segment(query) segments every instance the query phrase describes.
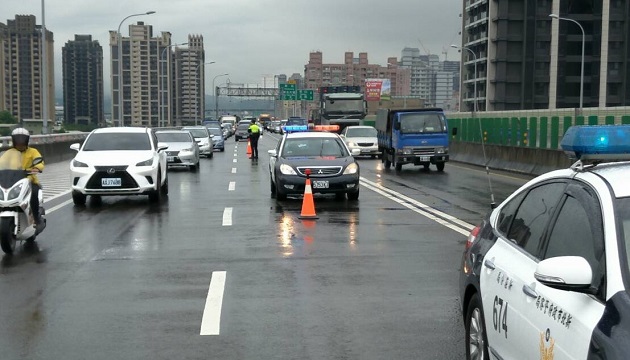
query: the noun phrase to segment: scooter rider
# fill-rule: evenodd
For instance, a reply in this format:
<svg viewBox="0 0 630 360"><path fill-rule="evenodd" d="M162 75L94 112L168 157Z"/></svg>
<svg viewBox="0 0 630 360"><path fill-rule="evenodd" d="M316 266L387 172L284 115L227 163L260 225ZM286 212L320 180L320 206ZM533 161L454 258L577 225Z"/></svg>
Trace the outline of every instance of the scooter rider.
<svg viewBox="0 0 630 360"><path fill-rule="evenodd" d="M40 225L42 220L40 216L39 201L38 195L41 188L39 181L35 173L41 173L44 168L44 163L43 161L34 166L32 166L34 159L42 157L39 151L33 147L29 147L30 134L26 128L15 128L11 134L13 148L7 150L7 153L11 151L17 151L21 152L22 162L22 167L31 173L28 177L31 183L31 196L30 203L33 216L37 225Z"/></svg>

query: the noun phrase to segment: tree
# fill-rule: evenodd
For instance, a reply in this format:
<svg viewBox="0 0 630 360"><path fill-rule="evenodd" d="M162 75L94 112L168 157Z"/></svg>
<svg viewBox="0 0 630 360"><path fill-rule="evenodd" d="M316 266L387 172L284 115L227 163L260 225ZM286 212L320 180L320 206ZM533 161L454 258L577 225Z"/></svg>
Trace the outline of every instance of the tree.
<svg viewBox="0 0 630 360"><path fill-rule="evenodd" d="M4 110L6 111L0 111L0 123L5 124L17 124L18 122L16 118L8 111Z"/></svg>

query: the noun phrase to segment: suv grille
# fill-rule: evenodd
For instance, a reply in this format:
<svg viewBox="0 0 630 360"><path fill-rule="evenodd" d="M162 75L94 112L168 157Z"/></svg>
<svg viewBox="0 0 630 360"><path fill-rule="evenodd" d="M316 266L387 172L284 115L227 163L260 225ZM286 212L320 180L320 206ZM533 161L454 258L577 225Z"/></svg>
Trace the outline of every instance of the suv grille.
<svg viewBox="0 0 630 360"><path fill-rule="evenodd" d="M301 175L305 176L306 169L311 169L311 177L319 177L334 176L340 174L343 167L339 166L320 167L316 166L314 167L298 167L297 169L300 174Z"/></svg>

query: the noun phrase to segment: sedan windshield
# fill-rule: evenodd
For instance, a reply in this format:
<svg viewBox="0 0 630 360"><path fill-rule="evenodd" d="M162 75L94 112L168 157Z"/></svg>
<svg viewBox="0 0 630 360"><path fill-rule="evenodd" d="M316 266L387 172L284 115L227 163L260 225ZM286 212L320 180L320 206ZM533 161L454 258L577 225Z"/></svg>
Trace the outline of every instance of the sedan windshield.
<svg viewBox="0 0 630 360"><path fill-rule="evenodd" d="M185 142L189 143L193 141L192 140L189 134L183 132L181 133L157 133L156 135L159 141L162 142L172 143L175 142Z"/></svg>
<svg viewBox="0 0 630 360"><path fill-rule="evenodd" d="M377 132L375 128L348 128L345 137L377 137Z"/></svg>
<svg viewBox="0 0 630 360"><path fill-rule="evenodd" d="M349 156L348 155L343 144L335 138L293 138L285 141L281 156L286 158L293 157L336 157L336 158Z"/></svg>
<svg viewBox="0 0 630 360"><path fill-rule="evenodd" d="M186 128L182 129L188 131L196 138L203 138L208 137L208 133L203 129L184 129Z"/></svg>
<svg viewBox="0 0 630 360"><path fill-rule="evenodd" d="M146 133L94 133L89 136L83 148L83 151L101 151L118 150L122 151L135 150L151 150L151 145L149 137Z"/></svg>

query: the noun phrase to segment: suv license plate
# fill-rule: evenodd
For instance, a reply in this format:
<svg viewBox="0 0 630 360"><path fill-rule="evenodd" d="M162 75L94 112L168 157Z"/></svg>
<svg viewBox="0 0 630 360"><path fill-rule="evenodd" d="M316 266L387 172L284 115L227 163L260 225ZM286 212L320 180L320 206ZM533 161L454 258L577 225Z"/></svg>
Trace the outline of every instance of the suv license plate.
<svg viewBox="0 0 630 360"><path fill-rule="evenodd" d="M167 157L167 162L174 162L174 160L175 158L171 156L172 157Z"/></svg>
<svg viewBox="0 0 630 360"><path fill-rule="evenodd" d="M426 162L430 161L430 156L420 156L420 161L422 161Z"/></svg>
<svg viewBox="0 0 630 360"><path fill-rule="evenodd" d="M325 189L329 188L329 181L323 181L319 180L321 181L313 181L313 188L318 189Z"/></svg>
<svg viewBox="0 0 630 360"><path fill-rule="evenodd" d="M102 186L105 187L119 187L122 185L121 178L102 178Z"/></svg>

